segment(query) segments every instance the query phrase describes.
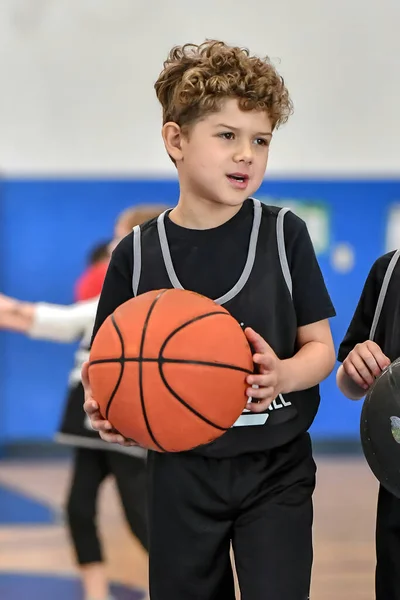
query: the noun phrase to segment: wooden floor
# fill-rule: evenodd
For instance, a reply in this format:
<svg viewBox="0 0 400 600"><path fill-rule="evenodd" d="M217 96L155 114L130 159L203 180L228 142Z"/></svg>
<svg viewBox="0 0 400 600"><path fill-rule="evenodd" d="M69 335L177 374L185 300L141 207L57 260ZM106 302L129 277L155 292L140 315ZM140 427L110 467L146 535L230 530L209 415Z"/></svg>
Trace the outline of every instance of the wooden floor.
<svg viewBox="0 0 400 600"><path fill-rule="evenodd" d="M374 556L374 531L377 484L361 457L343 458L317 457L318 473L318 483L315 495L315 515L314 542L315 554L311 600L373 600ZM0 526L0 572L31 572L51 574L74 574L75 570L70 546L62 520L62 505L69 478L69 465L65 462L26 462L0 462L0 482L48 505L60 509L60 523L55 525L11 526ZM126 528L111 480L103 486L100 503L100 523L109 564L109 573L113 580L146 589L147 577L147 558L137 542L131 538Z"/></svg>

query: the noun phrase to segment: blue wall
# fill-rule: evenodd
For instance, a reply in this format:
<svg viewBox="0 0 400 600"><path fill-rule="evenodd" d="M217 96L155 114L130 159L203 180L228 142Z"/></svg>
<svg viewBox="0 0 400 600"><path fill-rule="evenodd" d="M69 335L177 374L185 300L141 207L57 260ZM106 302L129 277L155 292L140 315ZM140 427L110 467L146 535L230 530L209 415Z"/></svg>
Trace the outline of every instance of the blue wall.
<svg viewBox="0 0 400 600"><path fill-rule="evenodd" d="M87 252L95 242L111 236L114 219L123 208L137 203L153 201L173 206L176 201L178 188L176 181L151 181L19 180L0 183L0 291L30 301L44 300L61 303L71 303L74 282L84 267ZM354 309L366 275L373 261L384 251L386 224L389 205L400 199L400 181L365 182L361 181L273 181L266 181L258 194L327 203L331 210L331 243L349 241L356 249L356 267L348 275L339 274L331 267L328 254L322 254L319 258L338 315L332 322L335 343L339 343ZM74 346L32 341L20 335L0 333L0 442L25 439L48 439L52 437L60 415L66 387L66 377L72 362ZM333 374L322 386L323 398L321 409L313 428L314 437L355 437L358 433L358 422L361 403L351 403L336 391Z"/></svg>

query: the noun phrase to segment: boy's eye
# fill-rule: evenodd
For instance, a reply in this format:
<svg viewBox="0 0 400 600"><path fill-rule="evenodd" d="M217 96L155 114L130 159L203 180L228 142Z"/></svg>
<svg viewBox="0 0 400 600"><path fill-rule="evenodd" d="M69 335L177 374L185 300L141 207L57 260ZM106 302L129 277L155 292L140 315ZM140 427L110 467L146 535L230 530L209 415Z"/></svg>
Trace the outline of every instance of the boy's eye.
<svg viewBox="0 0 400 600"><path fill-rule="evenodd" d="M224 132L220 134L219 134L221 138L229 140L234 139L234 135L233 132Z"/></svg>
<svg viewBox="0 0 400 600"><path fill-rule="evenodd" d="M270 145L269 144L269 143L266 139L262 138L256 138L255 142L256 142L257 145L266 146Z"/></svg>

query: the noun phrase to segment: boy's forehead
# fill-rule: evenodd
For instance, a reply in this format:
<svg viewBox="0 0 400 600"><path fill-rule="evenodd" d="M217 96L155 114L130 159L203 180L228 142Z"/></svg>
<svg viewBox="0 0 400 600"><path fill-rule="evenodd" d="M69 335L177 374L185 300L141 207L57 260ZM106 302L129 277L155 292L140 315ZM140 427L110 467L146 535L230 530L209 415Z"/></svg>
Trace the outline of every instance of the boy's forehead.
<svg viewBox="0 0 400 600"><path fill-rule="evenodd" d="M226 99L221 104L219 111L211 113L206 119L211 125L216 126L221 124L233 126L238 128L245 127L243 128L249 127L257 129L258 131L271 132L272 130L270 119L266 111L256 110L244 111L239 108L239 104L237 99Z"/></svg>

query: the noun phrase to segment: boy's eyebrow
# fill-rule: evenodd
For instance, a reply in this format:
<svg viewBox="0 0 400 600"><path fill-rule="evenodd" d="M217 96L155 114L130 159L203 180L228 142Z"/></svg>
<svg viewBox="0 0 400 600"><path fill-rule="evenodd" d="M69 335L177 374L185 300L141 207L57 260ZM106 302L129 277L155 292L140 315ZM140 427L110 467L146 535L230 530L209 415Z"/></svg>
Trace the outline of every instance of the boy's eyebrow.
<svg viewBox="0 0 400 600"><path fill-rule="evenodd" d="M238 131L238 128L234 127L233 126L221 123L215 126L217 127L221 127L235 131ZM273 137L273 136L272 132L257 132L256 135L260 135Z"/></svg>

